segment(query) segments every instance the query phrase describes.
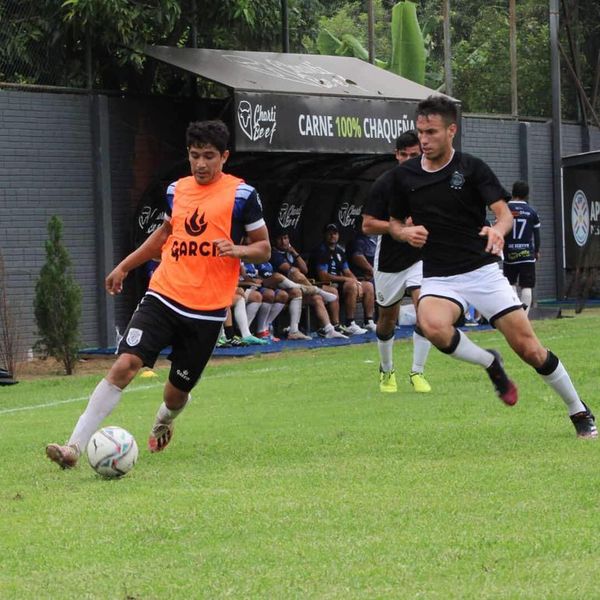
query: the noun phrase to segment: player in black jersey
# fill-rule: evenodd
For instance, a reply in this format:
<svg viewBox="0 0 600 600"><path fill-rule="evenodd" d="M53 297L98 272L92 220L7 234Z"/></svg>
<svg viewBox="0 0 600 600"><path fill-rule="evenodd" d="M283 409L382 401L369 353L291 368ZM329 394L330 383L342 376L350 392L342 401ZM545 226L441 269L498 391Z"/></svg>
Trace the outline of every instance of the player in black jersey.
<svg viewBox="0 0 600 600"><path fill-rule="evenodd" d="M518 284L521 290L520 297L525 307L526 315L531 307L536 279L535 274L536 262L539 257L540 241L540 223L538 215L534 208L528 204L529 186L526 181L514 181L512 191L512 198L508 205L513 217L513 226L505 238L504 261L503 271L516 293Z"/></svg>
<svg viewBox="0 0 600 600"><path fill-rule="evenodd" d="M395 328L399 316L400 302L405 294L410 294L416 309L422 277L421 251L407 244L395 241L389 234L389 199L386 193L386 187L379 178L372 187L370 195L363 212L363 231L368 234L377 234L378 238L374 264L374 276L376 299L379 308L376 331L380 363L380 391L385 392L397 392L397 387L393 362L393 347ZM423 336L417 324L413 333L413 361L409 379L416 392L429 393L432 389L423 374L431 343ZM396 158L400 164L420 156L421 151L419 141L415 132L407 131L397 138L396 145Z"/></svg>
<svg viewBox="0 0 600 600"><path fill-rule="evenodd" d="M480 159L454 150L452 142L457 130L457 114L455 105L445 96L431 96L418 104L416 124L423 153L421 159L408 161L384 175L390 206L390 232L394 238L423 250L423 279L418 309L418 322L426 337L441 351L457 359L480 365L486 369L499 397L508 405L514 405L518 398L517 388L505 373L500 355L497 351L481 349L453 325L470 303L502 333L511 347L523 361L532 366L562 398L579 437L594 438L598 435L593 414L581 400L564 366L551 351L543 347L535 334L519 299L499 268L498 262L504 246L504 237L512 228L513 218L506 201L509 197L490 168ZM494 226L485 225L486 206L495 214Z"/></svg>

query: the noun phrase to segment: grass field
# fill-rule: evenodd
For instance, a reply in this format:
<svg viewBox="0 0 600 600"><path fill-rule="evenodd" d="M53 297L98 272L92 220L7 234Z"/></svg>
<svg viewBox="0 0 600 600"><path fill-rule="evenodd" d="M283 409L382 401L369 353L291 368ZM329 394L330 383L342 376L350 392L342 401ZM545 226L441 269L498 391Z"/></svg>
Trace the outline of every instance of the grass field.
<svg viewBox="0 0 600 600"><path fill-rule="evenodd" d="M427 373L434 390L430 395L414 394L407 383L411 346L406 340L395 345L399 393L383 395L377 391L377 346L370 344L211 363L186 412L179 418L172 444L163 454L151 455L145 450L146 436L159 403L166 370L159 371L159 379L136 379L107 423L124 426L136 436L141 450L137 467L122 480L105 481L94 474L85 461L73 471L61 471L43 456L46 442L65 440L99 377L90 375L26 381L0 390L0 541L0 599L83 599L309 598L542 599L599 598L599 442L577 440L560 398L510 352L498 332L470 333L480 345L501 349L510 375L519 383L521 399L513 409L498 402L483 371L432 351ZM537 333L564 361L583 398L600 413L597 334L600 316L587 311L575 318L536 322Z"/></svg>

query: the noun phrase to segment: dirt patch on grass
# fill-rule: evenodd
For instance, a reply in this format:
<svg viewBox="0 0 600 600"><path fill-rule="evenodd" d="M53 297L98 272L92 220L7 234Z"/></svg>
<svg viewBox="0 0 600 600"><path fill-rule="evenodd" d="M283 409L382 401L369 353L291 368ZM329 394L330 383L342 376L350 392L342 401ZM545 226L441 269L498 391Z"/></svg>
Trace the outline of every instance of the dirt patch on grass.
<svg viewBox="0 0 600 600"><path fill-rule="evenodd" d="M17 379L21 381L45 378L57 376L65 376L64 366L53 358L44 359L35 358L19 364L17 371ZM82 357L78 360L74 375L97 375L102 376L106 374L116 359L114 355L87 355ZM166 358L159 358L154 368L162 368L170 365Z"/></svg>

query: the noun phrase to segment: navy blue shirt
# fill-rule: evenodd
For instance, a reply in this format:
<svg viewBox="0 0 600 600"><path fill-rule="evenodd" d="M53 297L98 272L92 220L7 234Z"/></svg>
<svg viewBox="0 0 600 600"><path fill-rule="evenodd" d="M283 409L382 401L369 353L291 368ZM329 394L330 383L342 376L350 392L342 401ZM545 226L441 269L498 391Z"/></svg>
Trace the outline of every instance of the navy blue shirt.
<svg viewBox="0 0 600 600"><path fill-rule="evenodd" d="M344 249L337 244L334 249L330 249L323 241L314 251L312 261L315 271L324 271L332 275L343 275L343 270L349 269L348 263Z"/></svg>
<svg viewBox="0 0 600 600"><path fill-rule="evenodd" d="M508 204L513 216L513 227L511 232L505 237L504 258L505 263L514 264L536 261L535 255L538 250L540 221L536 211L525 200L511 200Z"/></svg>

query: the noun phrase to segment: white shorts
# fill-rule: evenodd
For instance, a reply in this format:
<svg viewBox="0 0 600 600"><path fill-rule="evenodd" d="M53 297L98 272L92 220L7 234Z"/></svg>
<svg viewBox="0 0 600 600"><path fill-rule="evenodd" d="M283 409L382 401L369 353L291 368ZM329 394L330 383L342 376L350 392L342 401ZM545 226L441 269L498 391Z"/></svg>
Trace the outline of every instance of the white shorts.
<svg viewBox="0 0 600 600"><path fill-rule="evenodd" d="M391 306L402 300L406 292L421 286L422 276L422 261L418 261L403 271L396 273L381 272L376 270L374 274L374 282L377 305L384 307Z"/></svg>
<svg viewBox="0 0 600 600"><path fill-rule="evenodd" d="M490 323L507 313L522 308L522 303L500 268L498 263L493 263L463 274L443 277L428 277L423 279L421 287L420 299L430 296L445 298L458 304L463 312L467 309L469 305L474 306Z"/></svg>

